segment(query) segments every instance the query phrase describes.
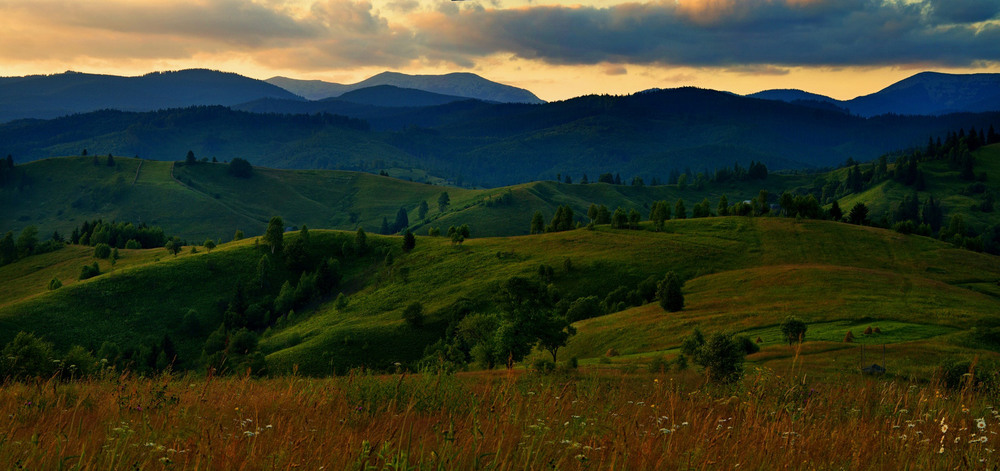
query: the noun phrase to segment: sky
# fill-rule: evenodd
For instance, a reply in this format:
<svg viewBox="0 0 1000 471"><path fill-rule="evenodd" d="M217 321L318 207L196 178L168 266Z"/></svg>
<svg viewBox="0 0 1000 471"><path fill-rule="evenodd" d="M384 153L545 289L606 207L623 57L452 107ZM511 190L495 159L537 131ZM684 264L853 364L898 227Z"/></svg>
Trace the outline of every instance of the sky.
<svg viewBox="0 0 1000 471"><path fill-rule="evenodd" d="M414 74L473 72L488 79L528 89L548 101L588 94L624 94L646 89L694 86L744 94L772 88L796 88L843 99L871 93L925 69L953 73L1000 73L1000 0L673 0L651 1L585 0L0 0L0 76L59 73L69 71L136 76L153 71L205 68L228 71L260 79L276 76L353 83L385 70Z"/></svg>

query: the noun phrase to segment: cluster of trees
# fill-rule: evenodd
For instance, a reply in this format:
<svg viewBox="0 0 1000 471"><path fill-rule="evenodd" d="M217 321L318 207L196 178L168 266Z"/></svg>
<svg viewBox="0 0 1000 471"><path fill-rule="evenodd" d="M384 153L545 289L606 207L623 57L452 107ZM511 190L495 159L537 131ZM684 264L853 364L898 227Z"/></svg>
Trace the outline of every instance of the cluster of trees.
<svg viewBox="0 0 1000 471"><path fill-rule="evenodd" d="M39 242L38 228L32 225L24 228L16 240L12 231L8 231L0 241L0 266L8 264L32 255L40 254L55 251L64 246L64 239L58 232L54 232L51 238L43 242Z"/></svg>
<svg viewBox="0 0 1000 471"><path fill-rule="evenodd" d="M114 342L106 341L97 348L74 345L63 354L58 353L52 343L27 332L22 331L3 347L0 357L0 379L7 378L18 380L26 380L34 378L46 379L56 377L68 380L89 377L115 370L127 370L143 375L159 373L173 368L180 363L178 351L170 335L166 333L160 340L154 340L124 349Z"/></svg>
<svg viewBox="0 0 1000 471"><path fill-rule="evenodd" d="M726 182L735 182L757 180L765 180L768 175L768 170L765 164L761 162L751 161L748 168L744 168L737 161L732 168L722 167L712 172L707 171L695 173L688 167L683 172L675 168L669 172L667 184L676 184L682 191L690 186L697 190L701 190L709 182L721 183ZM617 185L629 184L633 186L645 186L646 182L641 176L635 176L630 180L623 180L619 173L606 172L599 175L596 182ZM568 174L557 174L556 180L568 184L574 183L572 177ZM650 186L658 186L664 183L654 176L650 181ZM583 174L579 184L590 184L587 174Z"/></svg>
<svg viewBox="0 0 1000 471"><path fill-rule="evenodd" d="M243 178L250 178L253 174L253 166L246 160L238 157L231 160L227 168L227 172L234 177Z"/></svg>
<svg viewBox="0 0 1000 471"><path fill-rule="evenodd" d="M113 248L126 249L134 249L164 247L168 240L162 228L141 223L137 226L130 222L118 222L114 221L108 222L99 219L94 221L85 221L80 225L73 229L69 237L69 242L73 244L95 246L99 244L106 244Z"/></svg>
<svg viewBox="0 0 1000 471"><path fill-rule="evenodd" d="M390 225L387 218L384 215L380 228L379 233L384 235L395 234L407 229L409 225L409 221L407 211L404 207L400 207L395 217L395 221Z"/></svg>
<svg viewBox="0 0 1000 471"><path fill-rule="evenodd" d="M558 294L539 281L524 277L515 276L498 284L494 289L493 302L497 310L492 312L476 312L471 300L461 300L441 314L450 322L445 335L441 340L425 349L426 361L433 363L444 361L462 365L472 361L485 368L493 368L499 365L511 367L514 363L522 360L537 346L551 354L553 363L557 360L558 351L576 331L564 315L559 315L555 307Z"/></svg>

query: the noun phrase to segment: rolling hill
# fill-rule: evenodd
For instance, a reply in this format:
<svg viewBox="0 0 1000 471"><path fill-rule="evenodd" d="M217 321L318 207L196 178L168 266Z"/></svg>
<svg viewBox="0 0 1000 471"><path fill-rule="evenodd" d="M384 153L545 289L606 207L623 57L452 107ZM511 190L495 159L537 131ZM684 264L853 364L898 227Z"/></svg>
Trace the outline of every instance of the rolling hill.
<svg viewBox="0 0 1000 471"><path fill-rule="evenodd" d="M458 183L494 187L570 174L575 179L607 172L665 181L670 171L690 167L696 172L732 166L734 161L746 166L752 160L765 162L771 170L830 167L851 159L866 161L891 151L924 145L928 137L963 128L983 129L1000 121L1000 113L912 117L884 116L866 119L826 110L697 89L675 89L619 97L591 96L542 105L500 104L464 101L429 107L391 108L352 104L340 111L359 110L370 126L356 118L349 119L327 116L258 114L206 107L135 113L107 111L40 122L28 121L0 125L1 153L11 154L17 163L58 155L72 155L86 148L92 153L138 156L158 160L177 160L188 151L222 160L243 157L255 165L280 168L313 168L367 170L396 166L414 167Z"/></svg>
<svg viewBox="0 0 1000 471"><path fill-rule="evenodd" d="M780 361L790 353L775 334L776 325L787 315L795 315L811 325L804 361L819 371L852 369L855 348L838 340L849 330L875 326L883 333L858 341L888 345L892 367L905 374L927 375L930 364L919 362L942 355L998 348L970 340L972 326L991 326L1000 303L998 257L957 249L933 239L826 221L798 221L781 218L726 217L669 221L664 232L616 230L605 227L523 237L473 239L458 247L444 238L418 237L417 248L408 254L399 250L399 237L370 237L371 250L361 255L346 249L355 234L312 229L307 247L314 253L338 259L346 301L319 300L273 325L262 336L260 346L271 372L297 372L314 375L342 372L354 365L388 369L395 361L413 365L442 333L452 316L496 312L492 294L498 283L512 276L536 277L540 265L556 266L551 283L562 300L596 295L600 300L622 285L629 290L648 277L659 278L669 269L685 278L686 310L668 316L654 302L581 321L564 354L595 362L611 347L624 355L619 362L651 355L670 355L695 325L709 331L728 328L764 338L764 351L750 361ZM212 251L171 257L162 249L124 251L120 268L99 261L106 274L84 281L67 280L63 287L50 292L41 281L67 275L67 269L92 262L92 253L72 247L0 267L0 281L29 287L0 298L0 342L4 343L18 331L35 332L64 349L75 343L96 346L109 339L124 347L155 341L168 332L186 366L197 364L201 346L222 320L225 303L236 285L253 279L236 275L256 272L269 250L248 239L223 245ZM411 302L421 302L428 318L420 329L406 326L399 314ZM273 276L287 276L282 258L272 258ZM288 245L302 235L291 233L284 236ZM391 263L382 254L392 252Z"/></svg>

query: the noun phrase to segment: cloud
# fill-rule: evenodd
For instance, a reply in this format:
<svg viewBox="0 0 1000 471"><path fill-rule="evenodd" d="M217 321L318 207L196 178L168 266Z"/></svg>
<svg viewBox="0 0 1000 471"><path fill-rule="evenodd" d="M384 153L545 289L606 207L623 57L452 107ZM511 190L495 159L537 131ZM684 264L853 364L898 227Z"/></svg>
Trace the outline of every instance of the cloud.
<svg viewBox="0 0 1000 471"><path fill-rule="evenodd" d="M283 0L162 0L156 1L0 0L0 25L6 32L0 46L0 60L74 59L84 57L110 61L235 56L266 65L299 70L327 70L361 66L380 67L433 66L472 67L490 57L506 56L553 65L621 64L620 70L608 65L606 72L619 72L629 65L716 67L747 74L780 74L791 66L851 67L856 66L971 66L1000 62L1000 5L994 0L661 0L617 4L605 7L530 3L504 9L500 0L421 3L417 0L371 0L302 0L302 4Z"/></svg>
<svg viewBox="0 0 1000 471"><path fill-rule="evenodd" d="M995 0L930 0L929 3L935 18L944 22L955 23L973 23L995 19L1000 11L1000 4Z"/></svg>
<svg viewBox="0 0 1000 471"><path fill-rule="evenodd" d="M627 75L628 71L626 67L619 64L609 64L604 67L603 72L606 75L613 75L611 76L620 75Z"/></svg>
<svg viewBox="0 0 1000 471"><path fill-rule="evenodd" d="M594 64L603 62L731 67L756 64L829 66L903 64L915 61L943 65L968 65L983 61L1000 61L1000 25L993 23L983 25L961 24L942 26L927 14L930 4L872 0L813 1L729 0L684 0L621 4L606 8L549 6L502 10L463 11L456 15L434 15L423 18L419 24L427 46L457 56L477 56L504 52L553 64Z"/></svg>

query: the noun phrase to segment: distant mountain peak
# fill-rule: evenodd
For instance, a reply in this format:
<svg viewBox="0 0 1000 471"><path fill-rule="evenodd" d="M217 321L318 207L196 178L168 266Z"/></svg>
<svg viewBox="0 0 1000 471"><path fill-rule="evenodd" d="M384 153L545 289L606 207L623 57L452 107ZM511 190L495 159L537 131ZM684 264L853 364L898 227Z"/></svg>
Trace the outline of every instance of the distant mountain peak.
<svg viewBox="0 0 1000 471"><path fill-rule="evenodd" d="M312 80L298 80L285 77L274 77L266 81L298 95L314 100L336 97L351 91L379 85L390 85L402 88L419 90L439 94L502 103L522 103L537 104L545 102L527 90L491 81L473 73L465 72L456 72L440 75L414 75L391 71L385 71L353 84L342 84Z"/></svg>

